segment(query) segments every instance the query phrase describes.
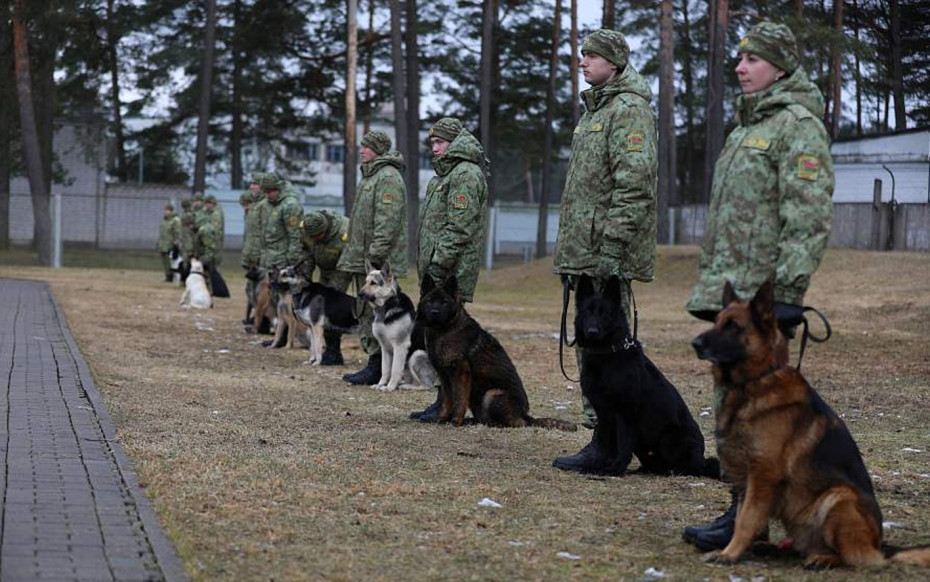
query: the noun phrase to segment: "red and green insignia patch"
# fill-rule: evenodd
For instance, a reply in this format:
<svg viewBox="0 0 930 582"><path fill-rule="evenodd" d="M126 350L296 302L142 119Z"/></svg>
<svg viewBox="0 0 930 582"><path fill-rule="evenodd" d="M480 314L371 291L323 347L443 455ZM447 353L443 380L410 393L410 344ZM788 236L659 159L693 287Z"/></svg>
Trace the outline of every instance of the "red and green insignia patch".
<svg viewBox="0 0 930 582"><path fill-rule="evenodd" d="M288 219L288 223L290 227L296 227L300 221L298 216L294 215L296 216L292 216Z"/></svg>
<svg viewBox="0 0 930 582"><path fill-rule="evenodd" d="M463 194L454 194L453 208L463 210L468 208L468 198Z"/></svg>
<svg viewBox="0 0 930 582"><path fill-rule="evenodd" d="M820 162L818 156L808 155L801 155L798 159L798 177L802 179L811 181L815 180L819 177L820 167Z"/></svg>
<svg viewBox="0 0 930 582"><path fill-rule="evenodd" d="M635 132L627 135L627 151L633 152L634 151L643 151L645 140L645 135L641 132Z"/></svg>
<svg viewBox="0 0 930 582"><path fill-rule="evenodd" d="M381 200L383 204L393 204L394 200L394 196L393 193L389 192L384 192Z"/></svg>

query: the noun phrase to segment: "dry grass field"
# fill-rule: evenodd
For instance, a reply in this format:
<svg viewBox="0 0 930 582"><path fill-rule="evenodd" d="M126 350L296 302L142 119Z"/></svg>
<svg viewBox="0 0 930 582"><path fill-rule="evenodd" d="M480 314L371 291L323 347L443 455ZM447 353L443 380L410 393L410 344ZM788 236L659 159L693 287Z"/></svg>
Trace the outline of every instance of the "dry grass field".
<svg viewBox="0 0 930 582"><path fill-rule="evenodd" d="M384 393L344 384L339 377L363 363L355 337L345 338L346 367L322 369L305 366L307 351L266 350L240 328L244 304L239 273L228 278L236 296L206 313L178 309L180 291L160 282L160 273L145 270L43 269L0 265L0 276L49 280L109 407L120 439L193 580L650 580L647 569L658 569L670 580L820 581L929 579L930 571L894 566L870 571L807 573L796 559L750 557L735 567L705 565L696 551L679 540L682 527L717 516L728 504L728 490L718 482L688 477L589 478L554 470L552 457L581 448L591 436L587 430L571 433L425 425L406 418L432 400L425 392ZM847 422L873 476L891 544L930 544L930 328L930 255L830 250L807 298L828 315L835 330L830 343L809 345L802 370ZM580 389L559 373L557 341L560 290L549 261L483 273L471 313L501 340L524 378L534 415L580 420ZM679 388L712 446L711 378L707 364L696 360L688 342L707 326L689 318L683 310L696 270L695 248L662 248L656 283L636 286L641 336L652 359ZM503 505L499 508L478 507L485 496ZM566 367L574 374L573 354L567 353Z"/></svg>

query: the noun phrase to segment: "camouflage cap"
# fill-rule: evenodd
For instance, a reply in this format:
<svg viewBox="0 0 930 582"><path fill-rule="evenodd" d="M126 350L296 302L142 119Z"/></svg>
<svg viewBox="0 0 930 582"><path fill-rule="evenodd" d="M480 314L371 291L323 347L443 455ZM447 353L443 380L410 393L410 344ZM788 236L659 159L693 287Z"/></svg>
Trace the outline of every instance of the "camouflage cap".
<svg viewBox="0 0 930 582"><path fill-rule="evenodd" d="M760 57L789 74L799 67L799 53L797 43L794 35L787 25L764 21L753 27L739 43L739 52L751 53Z"/></svg>
<svg viewBox="0 0 930 582"><path fill-rule="evenodd" d="M175 208L173 204L169 203L167 203L164 208L166 210L174 211Z"/></svg>
<svg viewBox="0 0 930 582"><path fill-rule="evenodd" d="M370 131L361 139L361 145L369 148L378 154L381 155L390 150L392 143L390 138L386 133L379 131Z"/></svg>
<svg viewBox="0 0 930 582"><path fill-rule="evenodd" d="M194 202L202 202L203 200L203 193L199 191L195 191L192 198Z"/></svg>
<svg viewBox="0 0 930 582"><path fill-rule="evenodd" d="M209 194L204 197L204 201L205 203L209 203L216 204L217 202L215 195L211 194Z"/></svg>
<svg viewBox="0 0 930 582"><path fill-rule="evenodd" d="M192 205L192 201L189 199L185 199L181 201L181 205L182 209L186 210L190 209Z"/></svg>
<svg viewBox="0 0 930 582"><path fill-rule="evenodd" d="M243 207L247 206L252 204L253 200L253 194L250 192L243 192L239 198L239 204Z"/></svg>
<svg viewBox="0 0 930 582"><path fill-rule="evenodd" d="M261 180L265 173L261 172L253 172L251 176L250 183L259 184L261 183Z"/></svg>
<svg viewBox="0 0 930 582"><path fill-rule="evenodd" d="M281 190L283 187L283 180L275 173L267 173L262 176L260 184L263 191L274 190Z"/></svg>
<svg viewBox="0 0 930 582"><path fill-rule="evenodd" d="M319 236L328 230L329 225L329 221L323 212L315 211L308 214L301 223L300 227L303 233L308 236L313 237Z"/></svg>
<svg viewBox="0 0 930 582"><path fill-rule="evenodd" d="M438 120L430 129L428 134L430 138L434 137L451 142L459 135L464 128L464 126L458 118L446 117Z"/></svg>
<svg viewBox="0 0 930 582"><path fill-rule="evenodd" d="M629 60L630 48L623 34L617 31L608 29L600 29L590 34L586 39L580 53L585 54L591 52L599 55L606 59L618 67L618 71L624 70Z"/></svg>

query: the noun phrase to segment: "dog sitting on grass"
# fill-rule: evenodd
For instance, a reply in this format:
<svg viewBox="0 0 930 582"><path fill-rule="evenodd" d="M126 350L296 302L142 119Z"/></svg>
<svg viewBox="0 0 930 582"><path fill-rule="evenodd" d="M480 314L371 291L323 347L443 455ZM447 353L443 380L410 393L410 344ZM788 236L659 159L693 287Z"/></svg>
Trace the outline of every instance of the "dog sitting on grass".
<svg viewBox="0 0 930 582"><path fill-rule="evenodd" d="M205 309L213 307L213 299L207 287L203 264L196 258L192 258L190 262L190 270L185 282L185 290L180 301L180 305L185 308L194 308Z"/></svg>
<svg viewBox="0 0 930 582"><path fill-rule="evenodd" d="M774 314L774 284L766 281L749 302L740 301L729 282L725 286L722 311L717 315L713 328L695 338L692 343L699 358L712 362L715 381L726 390L716 421L718 449L725 476L739 491L734 535L724 550L707 554L704 560L728 564L735 563L773 517L784 524L794 549L804 555L807 568L878 565L891 560L930 567L930 547L903 549L882 546L883 520L870 477L857 446L845 424L794 367L788 366L779 351L784 342Z"/></svg>
<svg viewBox="0 0 930 582"><path fill-rule="evenodd" d="M455 426L463 426L466 411L470 409L476 422L498 427L521 427L528 426L573 431L577 428L573 423L551 418L536 419L530 416L528 399L521 380L513 363L500 343L466 312L459 294L456 277L452 276L441 286L436 286L431 277L426 275L421 291L421 299L418 306L418 318L424 326L428 357L441 380L441 403L438 419L440 423L450 422Z"/></svg>
<svg viewBox="0 0 930 582"><path fill-rule="evenodd" d="M619 278L613 277L605 281L603 290L596 291L592 280L586 275L578 280L575 336L580 349L581 391L594 407L598 420L591 443L576 455L557 458L553 463L557 468L588 473L624 475L635 454L641 465L639 472L663 475L677 474L719 478L719 462L714 458L705 459L703 435L678 391L645 354L640 343L630 333Z"/></svg>

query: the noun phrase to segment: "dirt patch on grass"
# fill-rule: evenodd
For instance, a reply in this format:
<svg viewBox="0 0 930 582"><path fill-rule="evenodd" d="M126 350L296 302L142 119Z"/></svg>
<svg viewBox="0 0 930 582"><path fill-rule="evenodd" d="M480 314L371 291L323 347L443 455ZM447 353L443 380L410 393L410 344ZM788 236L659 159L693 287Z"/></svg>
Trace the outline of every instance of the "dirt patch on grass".
<svg viewBox="0 0 930 582"><path fill-rule="evenodd" d="M683 526L715 517L729 502L724 486L704 479L641 477L591 479L551 469L552 457L583 447L591 433L439 427L407 421L407 414L428 404L430 393L384 393L344 384L339 377L364 361L354 337L344 341L348 367L321 369L304 366L308 352L263 349L238 325L244 309L239 277L227 276L236 296L204 314L177 308L180 291L160 282L156 271L0 268L0 275L49 280L113 415L118 432L161 519L193 578L199 580L404 580L544 580L643 579L646 568L658 568L674 579L728 580L730 574L774 580L893 580L923 576L921 571L897 566L876 571L809 574L794 560L751 559L733 568L707 566L679 537ZM930 296L930 255L830 251L807 299L829 316L836 336L827 344L810 346L803 367L808 378L847 420L873 475L886 520L895 524L885 535L894 544L930 543L930 412L924 403L930 398ZM561 291L548 261L483 274L471 313L502 340L525 380L534 415L580 420L580 391L559 374L557 339ZM676 384L698 420L712 452L712 417L700 414L710 403L711 383L707 366L694 358L688 341L706 327L683 312L696 269L695 248L662 248L656 283L636 286L641 335L651 357ZM499 509L477 507L484 496L503 504ZM571 349L565 366L574 374Z"/></svg>

